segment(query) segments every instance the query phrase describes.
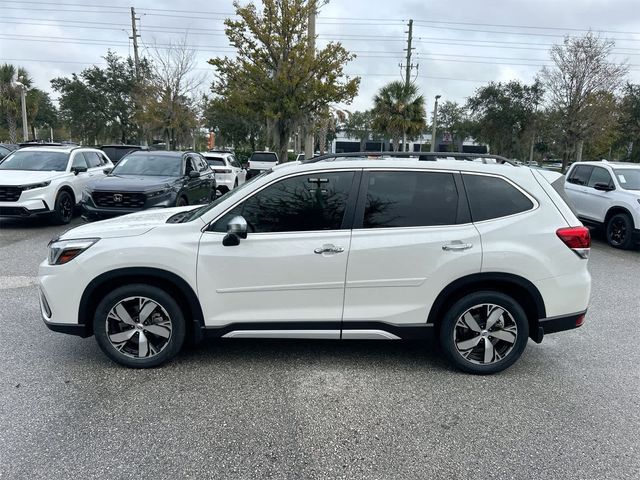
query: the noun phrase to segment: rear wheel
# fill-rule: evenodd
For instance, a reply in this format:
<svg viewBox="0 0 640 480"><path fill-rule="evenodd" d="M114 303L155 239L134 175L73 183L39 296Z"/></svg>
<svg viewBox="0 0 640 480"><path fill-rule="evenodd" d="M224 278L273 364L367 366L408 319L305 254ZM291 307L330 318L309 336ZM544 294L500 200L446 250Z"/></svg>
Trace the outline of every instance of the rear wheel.
<svg viewBox="0 0 640 480"><path fill-rule="evenodd" d="M75 206L75 202L70 193L64 190L59 192L56 198L52 218L54 223L59 224L68 224L72 219Z"/></svg>
<svg viewBox="0 0 640 480"><path fill-rule="evenodd" d="M111 292L101 301L96 310L93 323L95 337L99 346L106 355L117 363L134 368L147 368L161 365L176 355L182 346L185 336L185 324L182 311L174 299L163 290L150 285L130 284L119 288Z"/></svg>
<svg viewBox="0 0 640 480"><path fill-rule="evenodd" d="M613 248L628 249L633 248L633 231L634 227L632 219L627 213L620 213L612 216L609 220L606 227L606 235L607 241Z"/></svg>
<svg viewBox="0 0 640 480"><path fill-rule="evenodd" d="M179 207L187 206L188 205L188 201L187 200L184 196L180 196L182 197L179 197L176 203L176 206Z"/></svg>
<svg viewBox="0 0 640 480"><path fill-rule="evenodd" d="M487 291L469 294L456 302L447 313L442 322L440 332L441 345L448 359L459 369L473 374L489 374L499 372L509 367L520 357L526 346L528 338L528 323L526 315L521 306L509 296L496 292Z"/></svg>

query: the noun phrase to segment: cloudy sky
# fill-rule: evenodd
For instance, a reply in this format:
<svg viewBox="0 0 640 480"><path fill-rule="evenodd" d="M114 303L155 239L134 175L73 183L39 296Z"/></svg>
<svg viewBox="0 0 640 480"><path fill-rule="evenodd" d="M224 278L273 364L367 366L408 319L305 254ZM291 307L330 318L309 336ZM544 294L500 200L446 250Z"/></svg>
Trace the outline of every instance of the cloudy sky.
<svg viewBox="0 0 640 480"><path fill-rule="evenodd" d="M403 78L399 63L405 62L407 20L413 19L414 52L412 61L420 66L411 75L431 105L434 95L461 102L485 82L518 79L531 82L543 65L549 64L548 49L565 35L581 35L589 28L616 41L614 61L627 61L630 66L629 80L640 84L640 0L363 0L332 0L321 8L317 22L318 46L330 41L339 41L359 57L345 68L349 74L362 76L360 93L349 109L369 109L376 90L389 81ZM142 53L155 42L160 45L179 40L186 34L198 60L198 73L212 79L212 68L205 62L208 58L232 53L223 31L223 20L233 13L232 0L219 0L180 2L165 0L115 0L107 4L90 0L32 1L0 1L0 61L24 66L30 72L39 88L50 90L49 79L59 76L66 76L94 64L100 64L108 48L124 56L132 53L129 37L131 29L130 6L135 7L139 20Z"/></svg>

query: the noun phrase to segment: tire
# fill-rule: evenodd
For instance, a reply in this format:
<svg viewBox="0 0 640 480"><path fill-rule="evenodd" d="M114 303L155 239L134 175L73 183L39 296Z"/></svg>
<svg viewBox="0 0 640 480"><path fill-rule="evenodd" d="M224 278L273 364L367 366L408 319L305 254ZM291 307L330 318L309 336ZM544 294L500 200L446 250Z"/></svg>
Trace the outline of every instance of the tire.
<svg viewBox="0 0 640 480"><path fill-rule="evenodd" d="M514 299L501 293L490 291L482 291L469 294L457 301L449 310L442 321L439 335L441 347L449 361L460 370L475 374L491 374L499 372L511 366L522 354L526 346L529 334L528 321L524 310ZM493 326L486 330L487 320L493 320ZM491 334L500 334L499 338Z"/></svg>
<svg viewBox="0 0 640 480"><path fill-rule="evenodd" d="M185 339L185 326L184 315L176 301L162 289L153 286L140 284L129 284L116 289L106 295L99 304L95 312L93 322L94 335L101 350L114 362L132 368L149 368L156 367L170 360L180 351ZM140 313L147 316L140 322Z"/></svg>
<svg viewBox="0 0 640 480"><path fill-rule="evenodd" d="M71 195L71 194L64 190L59 192L56 198L52 215L52 219L53 223L61 225L69 223L72 219L75 206L75 202Z"/></svg>
<svg viewBox="0 0 640 480"><path fill-rule="evenodd" d="M633 234L634 226L632 218L627 213L619 213L611 217L607 223L606 228L606 238L609 245L615 248L624 249L629 249L633 248L634 244Z"/></svg>
<svg viewBox="0 0 640 480"><path fill-rule="evenodd" d="M176 206L179 207L187 206L188 205L188 201L187 200L184 196L179 196L176 202Z"/></svg>

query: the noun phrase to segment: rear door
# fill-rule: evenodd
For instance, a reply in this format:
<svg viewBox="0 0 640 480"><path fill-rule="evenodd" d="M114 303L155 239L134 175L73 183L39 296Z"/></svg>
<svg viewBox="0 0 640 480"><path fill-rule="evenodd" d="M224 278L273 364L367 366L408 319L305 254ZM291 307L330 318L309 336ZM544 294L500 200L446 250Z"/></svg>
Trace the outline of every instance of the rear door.
<svg viewBox="0 0 640 480"><path fill-rule="evenodd" d="M580 217L588 217L586 208L588 189L587 185L594 167L590 165L574 165L569 173L568 172L565 188L566 193L571 205Z"/></svg>
<svg viewBox="0 0 640 480"><path fill-rule="evenodd" d="M462 276L480 272L482 252L479 234L471 222L463 186L458 172L420 170L412 171L404 170L370 170L363 174L347 269L343 323L343 338L354 338L363 333L352 330L369 328L376 330L394 331L396 327L425 326L430 308L436 297L446 285Z"/></svg>

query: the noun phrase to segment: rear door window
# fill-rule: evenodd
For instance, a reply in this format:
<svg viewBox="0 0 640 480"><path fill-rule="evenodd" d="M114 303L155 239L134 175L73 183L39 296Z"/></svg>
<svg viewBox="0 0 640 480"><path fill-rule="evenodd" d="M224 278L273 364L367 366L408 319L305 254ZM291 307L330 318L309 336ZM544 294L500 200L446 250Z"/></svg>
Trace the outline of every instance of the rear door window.
<svg viewBox="0 0 640 480"><path fill-rule="evenodd" d="M570 183L578 185L586 186L593 170L593 167L588 165L579 165L574 167L569 176L567 180Z"/></svg>
<svg viewBox="0 0 640 480"><path fill-rule="evenodd" d="M472 220L475 222L508 216L523 212L531 209L535 206L530 199L514 186L502 178L484 175L463 174L464 183L471 211Z"/></svg>
<svg viewBox="0 0 640 480"><path fill-rule="evenodd" d="M408 172L371 171L368 176L366 199L362 224L362 228L383 228L451 225L456 224L459 198L453 174L449 173L406 171Z"/></svg>

